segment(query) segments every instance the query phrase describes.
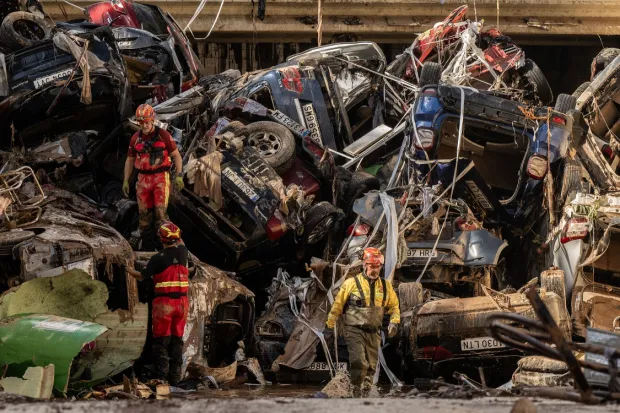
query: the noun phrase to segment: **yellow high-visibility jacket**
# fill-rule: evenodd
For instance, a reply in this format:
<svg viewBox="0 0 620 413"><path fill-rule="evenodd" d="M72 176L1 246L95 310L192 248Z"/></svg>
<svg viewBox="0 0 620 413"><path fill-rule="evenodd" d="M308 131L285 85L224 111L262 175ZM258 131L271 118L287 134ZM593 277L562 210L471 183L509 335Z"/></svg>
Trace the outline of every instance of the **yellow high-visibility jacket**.
<svg viewBox="0 0 620 413"><path fill-rule="evenodd" d="M361 299L362 295L359 293L355 279L357 277L362 288L367 307L370 307L370 285L366 277L361 273L354 277L346 280L342 285L334 301L326 325L330 328L334 328L336 323L351 295L356 299ZM400 321L400 311L398 298L390 281L386 280L386 284L387 296L385 302L385 306L390 316L390 322L398 324ZM374 306L379 307L382 305L384 293L381 280L377 279L374 283L375 293L374 302Z"/></svg>

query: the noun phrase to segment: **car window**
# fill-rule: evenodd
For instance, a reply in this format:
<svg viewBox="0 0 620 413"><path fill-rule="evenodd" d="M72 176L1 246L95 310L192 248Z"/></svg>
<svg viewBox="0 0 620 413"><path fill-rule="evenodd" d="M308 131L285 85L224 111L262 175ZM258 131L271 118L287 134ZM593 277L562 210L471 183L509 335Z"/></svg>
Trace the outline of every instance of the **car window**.
<svg viewBox="0 0 620 413"><path fill-rule="evenodd" d="M257 90L251 93L248 97L253 100L261 104L269 109L276 110L272 94L268 86L264 85Z"/></svg>

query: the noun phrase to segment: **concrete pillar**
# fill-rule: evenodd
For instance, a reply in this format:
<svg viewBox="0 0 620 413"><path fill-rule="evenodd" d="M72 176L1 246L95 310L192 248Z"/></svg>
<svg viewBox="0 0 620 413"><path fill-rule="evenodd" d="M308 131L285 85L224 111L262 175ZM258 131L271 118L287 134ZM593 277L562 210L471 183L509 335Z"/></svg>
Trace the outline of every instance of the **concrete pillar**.
<svg viewBox="0 0 620 413"><path fill-rule="evenodd" d="M277 43L276 46L277 63L279 64L284 62L285 61L284 50L284 44L282 43Z"/></svg>

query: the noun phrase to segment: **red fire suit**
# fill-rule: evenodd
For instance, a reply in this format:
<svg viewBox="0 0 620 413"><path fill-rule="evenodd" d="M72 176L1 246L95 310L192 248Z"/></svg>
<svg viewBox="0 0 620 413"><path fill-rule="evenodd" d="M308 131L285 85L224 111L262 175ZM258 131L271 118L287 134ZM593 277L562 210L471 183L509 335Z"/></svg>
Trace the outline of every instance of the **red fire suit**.
<svg viewBox="0 0 620 413"><path fill-rule="evenodd" d="M135 157L134 167L139 173L136 189L139 212L139 226L141 233L149 229L153 223L157 228L162 222L167 220L167 210L170 187L169 171L172 164L169 155L177 149L176 144L168 132L156 127L151 134L146 135L139 131L132 136L129 147L128 156Z"/></svg>
<svg viewBox="0 0 620 413"><path fill-rule="evenodd" d="M171 385L179 382L181 378L181 374L183 343L182 339L186 322L189 307L187 295L188 289L188 250L183 244L170 248L165 248L151 258L146 267L142 272L143 278L153 278L155 295L152 308L152 324L153 340L152 355L157 378L166 379L166 375Z"/></svg>

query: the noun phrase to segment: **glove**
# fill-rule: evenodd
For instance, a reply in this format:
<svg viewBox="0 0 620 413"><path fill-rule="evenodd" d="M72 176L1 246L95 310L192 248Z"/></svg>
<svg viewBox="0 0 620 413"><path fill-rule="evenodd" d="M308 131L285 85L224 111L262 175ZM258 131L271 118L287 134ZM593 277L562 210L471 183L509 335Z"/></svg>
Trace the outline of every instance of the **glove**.
<svg viewBox="0 0 620 413"><path fill-rule="evenodd" d="M177 191L181 191L184 187L184 184L183 177L179 176L178 175L175 179L175 184Z"/></svg>
<svg viewBox="0 0 620 413"><path fill-rule="evenodd" d="M390 323L388 327L388 337L391 338L395 336L398 330L398 325L395 323Z"/></svg>
<svg viewBox="0 0 620 413"><path fill-rule="evenodd" d="M128 180L124 180L123 182L122 189L123 194L127 199L129 196L129 184Z"/></svg>

